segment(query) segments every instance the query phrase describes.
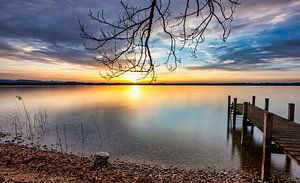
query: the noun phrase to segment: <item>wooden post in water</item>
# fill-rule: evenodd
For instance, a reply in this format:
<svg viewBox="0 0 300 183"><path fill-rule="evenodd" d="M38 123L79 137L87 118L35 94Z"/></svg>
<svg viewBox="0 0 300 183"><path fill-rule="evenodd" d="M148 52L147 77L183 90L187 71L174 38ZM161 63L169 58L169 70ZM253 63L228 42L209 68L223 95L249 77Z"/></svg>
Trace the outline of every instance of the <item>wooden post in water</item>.
<svg viewBox="0 0 300 183"><path fill-rule="evenodd" d="M256 96L255 98L255 96L252 96L252 105L256 106L255 105ZM254 126L252 124L251 129L251 135L253 135L254 131Z"/></svg>
<svg viewBox="0 0 300 183"><path fill-rule="evenodd" d="M262 162L262 166L261 175L262 181L268 181L270 176L270 172L271 156L272 143L271 145L272 138L273 122L273 114L268 112L265 112L264 115L264 119L263 138L263 151Z"/></svg>
<svg viewBox="0 0 300 183"><path fill-rule="evenodd" d="M254 125L252 125L251 128L251 134L253 137L254 131Z"/></svg>
<svg viewBox="0 0 300 183"><path fill-rule="evenodd" d="M237 105L237 98L234 98L233 107L233 130L237 129L236 128L236 119Z"/></svg>
<svg viewBox="0 0 300 183"><path fill-rule="evenodd" d="M288 120L290 121L294 121L295 108L295 104L291 103L289 103L288 106Z"/></svg>
<svg viewBox="0 0 300 183"><path fill-rule="evenodd" d="M267 111L269 111L269 98L265 98L265 106L264 110Z"/></svg>
<svg viewBox="0 0 300 183"><path fill-rule="evenodd" d="M232 96L228 95L228 124L230 120L231 110L231 97Z"/></svg>
<svg viewBox="0 0 300 183"><path fill-rule="evenodd" d="M241 140L241 144L242 146L245 142L244 143L245 139L245 135L247 131L247 127L248 111L248 103L246 102L244 102L243 107L243 118L242 125Z"/></svg>
<svg viewBox="0 0 300 183"><path fill-rule="evenodd" d="M289 103L288 106L288 120L290 121L294 121L295 105L294 103ZM286 163L285 165L287 169L290 169L291 165L291 160L287 155L286 157Z"/></svg>
<svg viewBox="0 0 300 183"><path fill-rule="evenodd" d="M256 106L255 105L255 96L252 96L252 105Z"/></svg>

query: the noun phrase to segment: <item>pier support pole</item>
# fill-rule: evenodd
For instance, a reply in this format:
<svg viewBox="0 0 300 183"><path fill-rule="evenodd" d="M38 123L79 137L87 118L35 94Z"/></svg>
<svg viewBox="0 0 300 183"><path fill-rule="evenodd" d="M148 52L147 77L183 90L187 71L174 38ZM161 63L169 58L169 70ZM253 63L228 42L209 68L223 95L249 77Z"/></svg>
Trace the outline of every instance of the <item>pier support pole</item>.
<svg viewBox="0 0 300 183"><path fill-rule="evenodd" d="M247 132L247 127L248 111L248 103L246 102L244 102L243 107L243 118L242 125L241 140L241 145L244 145L245 143L245 136Z"/></svg>
<svg viewBox="0 0 300 183"><path fill-rule="evenodd" d="M256 106L255 105L255 101L256 97L254 96L252 96L252 105Z"/></svg>
<svg viewBox="0 0 300 183"><path fill-rule="evenodd" d="M265 105L264 109L265 111L269 111L269 98L265 98Z"/></svg>
<svg viewBox="0 0 300 183"><path fill-rule="evenodd" d="M294 121L295 108L295 104L291 103L289 103L288 106L288 120L290 121Z"/></svg>
<svg viewBox="0 0 300 183"><path fill-rule="evenodd" d="M229 124L231 112L231 97L232 96L228 95L228 124Z"/></svg>
<svg viewBox="0 0 300 183"><path fill-rule="evenodd" d="M252 125L251 128L251 134L253 137L254 131L254 125Z"/></svg>
<svg viewBox="0 0 300 183"><path fill-rule="evenodd" d="M271 143L272 139L273 121L273 114L268 112L265 112L264 115L264 119L263 138L263 151L262 162L262 166L261 175L262 181L268 181L270 177L270 173L271 155L272 144Z"/></svg>
<svg viewBox="0 0 300 183"><path fill-rule="evenodd" d="M237 129L236 128L236 119L237 105L237 98L234 98L233 107L233 130Z"/></svg>
<svg viewBox="0 0 300 183"><path fill-rule="evenodd" d="M288 120L290 121L294 121L295 108L295 104L293 103L289 103L288 106ZM286 160L285 164L286 168L287 169L289 170L291 166L291 160L286 154Z"/></svg>
<svg viewBox="0 0 300 183"><path fill-rule="evenodd" d="M256 97L254 96L252 96L252 105L255 106ZM253 136L254 130L254 126L251 126L251 133Z"/></svg>

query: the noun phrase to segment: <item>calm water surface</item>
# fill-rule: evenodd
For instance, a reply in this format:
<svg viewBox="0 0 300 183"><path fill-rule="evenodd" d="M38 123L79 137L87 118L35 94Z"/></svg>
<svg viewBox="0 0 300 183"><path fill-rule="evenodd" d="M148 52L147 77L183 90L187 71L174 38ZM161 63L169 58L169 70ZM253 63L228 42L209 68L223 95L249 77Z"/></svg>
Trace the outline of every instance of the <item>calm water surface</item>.
<svg viewBox="0 0 300 183"><path fill-rule="evenodd" d="M249 133L247 139L247 146L241 148L239 141L241 122L241 117L238 117L237 130L233 131L227 128L227 96L237 97L239 102L250 101L252 94L256 96L257 105L263 107L265 97L270 98L270 111L286 117L288 102L296 103L296 111L295 120L300 122L300 87L226 86L55 86L7 87L1 86L0 91L0 130L9 132L13 135L23 132L23 136L29 136L29 129L27 119L30 121L35 143L79 154L90 155L99 150L109 152L112 158L155 165L166 166L174 165L186 168L201 168L210 167L218 169L238 169L251 170L260 168L262 134L255 128L253 136ZM285 162L285 155L272 154L272 166L274 170L287 172L293 176L300 176L299 167L293 163L289 167ZM41 131L37 122L40 116L46 116L45 129ZM18 100L15 96L21 96L23 100ZM22 143L30 143L26 141Z"/></svg>

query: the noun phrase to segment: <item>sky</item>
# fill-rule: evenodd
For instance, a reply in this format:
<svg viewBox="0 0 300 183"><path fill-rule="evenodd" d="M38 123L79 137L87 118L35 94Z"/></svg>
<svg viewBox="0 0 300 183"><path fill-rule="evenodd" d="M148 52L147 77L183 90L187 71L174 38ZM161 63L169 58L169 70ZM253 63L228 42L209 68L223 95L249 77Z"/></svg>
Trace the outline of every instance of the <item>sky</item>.
<svg viewBox="0 0 300 183"><path fill-rule="evenodd" d="M220 31L216 30L207 31L205 42L199 45L196 57L192 57L188 48L178 54L182 62L175 71L169 72L163 64L155 69L158 75L157 82L300 82L300 1L296 0L240 0L241 4L237 8L231 26L231 33L225 43L220 38ZM119 0L22 0L0 1L0 79L19 79L52 80L98 82L107 82L98 74L105 68L91 58L98 53L84 49L84 41L81 37L78 23L78 19L85 23L90 30L96 32L103 28L91 23L87 15L90 10L95 12L104 9L109 19L115 20L122 11ZM152 51L157 64L162 59L166 58L166 44L154 28L153 33L158 41L153 44ZM129 73L111 80L110 82L133 82L140 76L135 73ZM126 0L127 4L134 4L142 1ZM152 2L148 0L142 2L141 7ZM175 10L183 9L179 3Z"/></svg>

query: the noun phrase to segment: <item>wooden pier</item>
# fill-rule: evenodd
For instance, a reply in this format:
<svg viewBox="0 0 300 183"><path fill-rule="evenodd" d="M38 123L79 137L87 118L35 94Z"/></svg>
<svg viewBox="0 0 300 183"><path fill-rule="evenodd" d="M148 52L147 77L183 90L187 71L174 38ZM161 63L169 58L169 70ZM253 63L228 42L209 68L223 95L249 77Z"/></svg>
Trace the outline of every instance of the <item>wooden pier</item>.
<svg viewBox="0 0 300 183"><path fill-rule="evenodd" d="M290 103L288 106L288 117L286 118L280 116L269 112L269 100L267 97L265 100L265 104L264 109L259 107L255 106L255 96L252 97L252 103L247 102L241 103L237 103L236 97L231 104L231 98L232 97L228 96L228 122L229 124L232 115L232 129L235 130L236 126L236 115L243 115L242 121L241 140L241 145L244 145L245 133L247 133L247 127L251 125L252 129L255 125L263 134L263 142L262 163L261 176L263 181L268 181L270 174L271 152L280 152L285 154L287 158L287 161L293 160L296 164L300 165L300 124L294 122L295 105Z"/></svg>

